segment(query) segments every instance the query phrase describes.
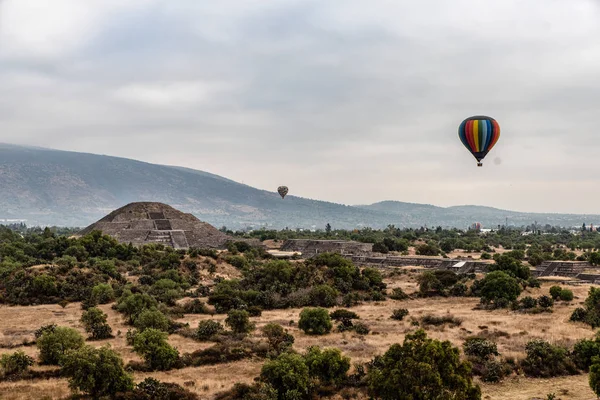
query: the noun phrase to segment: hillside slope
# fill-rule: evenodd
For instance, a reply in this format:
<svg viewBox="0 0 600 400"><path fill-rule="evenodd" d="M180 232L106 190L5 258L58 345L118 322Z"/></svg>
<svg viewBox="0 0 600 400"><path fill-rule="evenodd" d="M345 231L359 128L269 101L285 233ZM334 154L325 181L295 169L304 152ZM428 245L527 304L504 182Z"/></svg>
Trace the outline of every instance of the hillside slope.
<svg viewBox="0 0 600 400"><path fill-rule="evenodd" d="M165 203L218 227L223 225L235 229L251 225L256 227L267 224L275 228L309 228L314 225L322 229L328 222L335 228L353 228L359 226L384 227L390 224L413 227L428 226L453 226L463 228L477 221L488 227L504 223L506 216L513 225L527 225L536 221L540 224L557 224L565 226L580 226L583 222L600 224L600 216L519 213L478 206L462 206L445 208L428 205L388 201L362 206L350 206L308 199L289 195L282 201L277 193L261 190L209 173L181 167L158 165L122 158L82 153L0 144L0 219L26 219L28 224L52 224L64 226L86 226L114 210L129 203L143 201Z"/></svg>

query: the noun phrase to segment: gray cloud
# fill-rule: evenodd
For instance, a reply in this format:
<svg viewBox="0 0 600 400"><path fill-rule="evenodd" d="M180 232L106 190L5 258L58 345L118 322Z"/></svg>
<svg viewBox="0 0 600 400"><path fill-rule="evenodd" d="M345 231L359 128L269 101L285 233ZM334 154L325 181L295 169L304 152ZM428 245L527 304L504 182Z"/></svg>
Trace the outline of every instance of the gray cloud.
<svg viewBox="0 0 600 400"><path fill-rule="evenodd" d="M481 204L527 211L598 212L595 200L600 194L596 180L599 149L596 116L600 101L600 11L595 0L502 0L482 2L474 0L371 1L264 0L259 2L224 0L217 2L142 0L53 0L4 0L0 5L0 110L2 141L114 155L205 170L271 191L283 181L298 195L352 204L391 199L447 205ZM480 170L456 137L456 127L464 117L485 113L499 119L503 130L501 140Z"/></svg>

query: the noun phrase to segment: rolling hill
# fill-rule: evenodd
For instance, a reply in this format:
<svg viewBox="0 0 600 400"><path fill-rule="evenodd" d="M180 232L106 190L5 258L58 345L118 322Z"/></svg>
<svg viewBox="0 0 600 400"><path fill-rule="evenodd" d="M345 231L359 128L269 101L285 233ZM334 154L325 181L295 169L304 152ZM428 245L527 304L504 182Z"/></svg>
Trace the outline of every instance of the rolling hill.
<svg viewBox="0 0 600 400"><path fill-rule="evenodd" d="M336 228L353 228L359 226L384 227L390 224L415 227L435 225L465 227L476 220L487 226L502 224L507 216L511 224L526 225L536 221L541 224L558 224L566 226L600 222L600 216L519 213L478 206L462 206L445 208L428 205L386 201L370 205L350 206L308 199L289 195L282 201L277 193L257 189L210 173L185 168L152 164L124 158L4 144L0 144L0 219L24 219L28 225L86 226L112 211L131 202L143 201L162 202L185 212L190 212L200 219L218 227L225 226L235 229L251 226L268 225L275 228L308 228L312 226L323 228L327 222Z"/></svg>

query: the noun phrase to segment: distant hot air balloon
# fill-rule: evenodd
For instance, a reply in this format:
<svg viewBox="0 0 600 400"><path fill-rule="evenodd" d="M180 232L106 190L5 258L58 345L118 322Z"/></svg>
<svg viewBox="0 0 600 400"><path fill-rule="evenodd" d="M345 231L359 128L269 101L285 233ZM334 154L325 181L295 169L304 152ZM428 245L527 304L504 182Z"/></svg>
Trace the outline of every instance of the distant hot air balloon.
<svg viewBox="0 0 600 400"><path fill-rule="evenodd" d="M474 116L464 120L459 127L458 131L459 137L464 146L471 152L478 162L477 166L482 167L481 162L498 141L500 134L500 127L496 120L490 117L484 116Z"/></svg>
<svg viewBox="0 0 600 400"><path fill-rule="evenodd" d="M287 195L288 191L288 187L286 186L279 186L277 190L282 199Z"/></svg>

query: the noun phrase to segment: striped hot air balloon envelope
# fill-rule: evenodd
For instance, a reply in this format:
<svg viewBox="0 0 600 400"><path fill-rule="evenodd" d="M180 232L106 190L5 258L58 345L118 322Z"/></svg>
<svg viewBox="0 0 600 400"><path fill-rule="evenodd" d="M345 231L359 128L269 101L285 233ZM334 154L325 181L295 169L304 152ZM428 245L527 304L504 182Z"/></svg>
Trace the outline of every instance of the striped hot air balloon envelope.
<svg viewBox="0 0 600 400"><path fill-rule="evenodd" d="M459 127L458 131L459 137L464 146L471 152L478 162L478 166L482 166L481 162L497 142L500 136L500 127L496 120L490 117L484 116L474 116L464 120Z"/></svg>

